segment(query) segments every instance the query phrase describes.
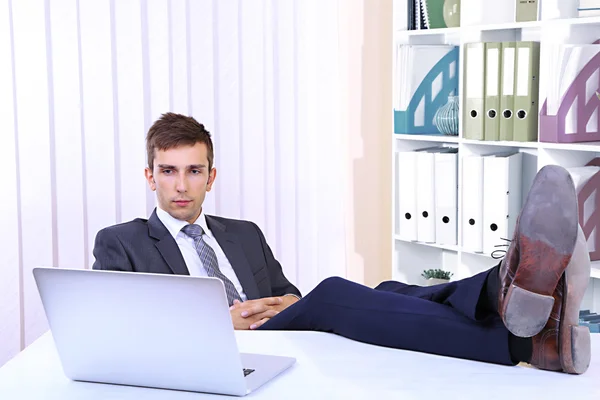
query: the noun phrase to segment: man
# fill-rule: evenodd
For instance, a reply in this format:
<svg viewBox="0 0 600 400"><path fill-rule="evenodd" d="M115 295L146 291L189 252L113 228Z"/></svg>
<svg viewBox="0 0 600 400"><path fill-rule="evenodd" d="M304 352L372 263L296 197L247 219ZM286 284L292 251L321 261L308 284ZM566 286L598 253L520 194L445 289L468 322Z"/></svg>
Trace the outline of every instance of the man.
<svg viewBox="0 0 600 400"><path fill-rule="evenodd" d="M589 280L590 262L585 240L578 221L576 192L569 174L561 167L549 166L539 170L518 220L513 239L505 257L497 267L467 279L431 287L421 287L388 281L373 289L339 278L327 278L302 300L284 294L300 294L284 277L260 231L254 224L202 215L201 205L216 176L216 170L212 166L212 144L202 125L187 117L167 113L149 131L147 141L149 166L146 175L150 187L157 192L159 206L148 221L139 219L100 231L96 240L94 268L163 273L202 274L202 268L216 271L213 260L217 258L222 280L232 279L228 296L233 299L231 285L236 286L239 292L252 292L252 300L236 299L231 311L234 326L239 329L317 330L338 334L351 339L378 345L508 365L526 361L539 368L577 374L586 372L590 361L590 336L588 328L578 326L578 311ZM226 257L207 256L207 245L196 237L192 222L212 231L217 244L223 247ZM188 234L194 237L195 251L184 244ZM264 280L270 282L257 293L252 286ZM240 279L240 286L235 275L248 277L253 274L255 279ZM230 259L235 273L225 266ZM205 232L203 240L210 241L211 235Z"/></svg>
<svg viewBox="0 0 600 400"><path fill-rule="evenodd" d="M156 192L158 206L148 219L138 219L106 228L98 232L93 252L95 259L92 269L218 277L223 281L229 302L232 321L236 329L255 329L299 299L301 295L297 288L286 279L278 262L274 257L260 229L252 222L222 218L204 214L202 210L203 201L215 182L217 171L213 166L214 154L210 133L193 118L168 112L154 123L148 132L146 140L148 164L144 174L151 189Z"/></svg>
<svg viewBox="0 0 600 400"><path fill-rule="evenodd" d="M302 299L264 324L260 329L315 330L335 333L355 340L377 345L508 365L525 362L541 369L577 374L585 373L590 363L590 334L588 328L578 325L579 310L590 276L590 260L585 238L578 222L577 196L570 176L566 170L558 166L546 166L538 172L519 216L513 237L504 259L496 267L467 279L430 287L421 287L388 281L373 289L339 278L326 279Z"/></svg>

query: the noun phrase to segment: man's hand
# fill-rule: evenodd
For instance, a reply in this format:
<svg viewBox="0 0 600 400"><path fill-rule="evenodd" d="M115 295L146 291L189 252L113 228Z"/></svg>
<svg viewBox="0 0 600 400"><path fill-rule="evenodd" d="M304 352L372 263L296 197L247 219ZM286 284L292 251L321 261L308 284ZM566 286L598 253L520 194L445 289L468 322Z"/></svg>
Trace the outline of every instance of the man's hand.
<svg viewBox="0 0 600 400"><path fill-rule="evenodd" d="M290 305L298 300L293 296L283 296L281 297L272 297L253 300L248 300L242 303L236 299L230 309L231 316L235 329L240 330L252 330L256 329Z"/></svg>

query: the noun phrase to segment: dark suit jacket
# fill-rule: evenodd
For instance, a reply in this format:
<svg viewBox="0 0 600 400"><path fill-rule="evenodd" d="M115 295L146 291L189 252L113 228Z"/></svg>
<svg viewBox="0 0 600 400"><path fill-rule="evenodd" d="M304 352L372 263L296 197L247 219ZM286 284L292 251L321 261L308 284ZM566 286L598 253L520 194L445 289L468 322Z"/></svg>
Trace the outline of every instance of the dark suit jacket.
<svg viewBox="0 0 600 400"><path fill-rule="evenodd" d="M98 232L95 240L93 269L123 271L190 275L184 259L175 240L156 214L155 209L149 219L139 219L105 228ZM300 295L298 289L286 279L279 263L274 257L261 231L256 224L248 221L236 220L206 215L207 224L225 254L236 274L248 299L253 299L290 294Z"/></svg>

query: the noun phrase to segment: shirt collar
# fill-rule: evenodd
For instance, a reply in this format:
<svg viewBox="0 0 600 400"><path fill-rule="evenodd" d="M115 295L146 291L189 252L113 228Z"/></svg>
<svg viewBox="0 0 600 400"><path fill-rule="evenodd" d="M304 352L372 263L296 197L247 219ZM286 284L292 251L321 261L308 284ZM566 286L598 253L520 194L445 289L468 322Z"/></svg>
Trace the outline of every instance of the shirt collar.
<svg viewBox="0 0 600 400"><path fill-rule="evenodd" d="M159 220L163 223L174 239L181 233L181 229L188 224L188 222L177 219L173 217L168 213L159 207L157 207L156 213ZM212 238L212 233L208 227L205 215L202 211L201 213L194 223L202 227L204 231L208 236Z"/></svg>

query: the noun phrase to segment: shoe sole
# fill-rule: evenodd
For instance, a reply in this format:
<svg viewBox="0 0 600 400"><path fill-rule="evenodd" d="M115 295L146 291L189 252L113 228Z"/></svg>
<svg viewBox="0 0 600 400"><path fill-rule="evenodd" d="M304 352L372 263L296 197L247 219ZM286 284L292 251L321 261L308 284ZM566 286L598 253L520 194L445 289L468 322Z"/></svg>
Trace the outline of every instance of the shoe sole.
<svg viewBox="0 0 600 400"><path fill-rule="evenodd" d="M564 168L555 166L545 166L537 173L519 217L517 232L514 236L519 250L519 263L512 283L509 287L503 305L502 316L504 324L510 332L519 337L532 337L541 331L548 321L554 302L553 293L571 258L577 237L578 223L578 212L577 197L572 179Z"/></svg>
<svg viewBox="0 0 600 400"><path fill-rule="evenodd" d="M564 274L564 288L559 329L559 347L560 361L564 372L572 374L582 374L588 369L591 358L591 341L589 328L585 326L578 326L579 320L579 310L590 278L590 262L584 233L579 227L577 244L569 265Z"/></svg>

